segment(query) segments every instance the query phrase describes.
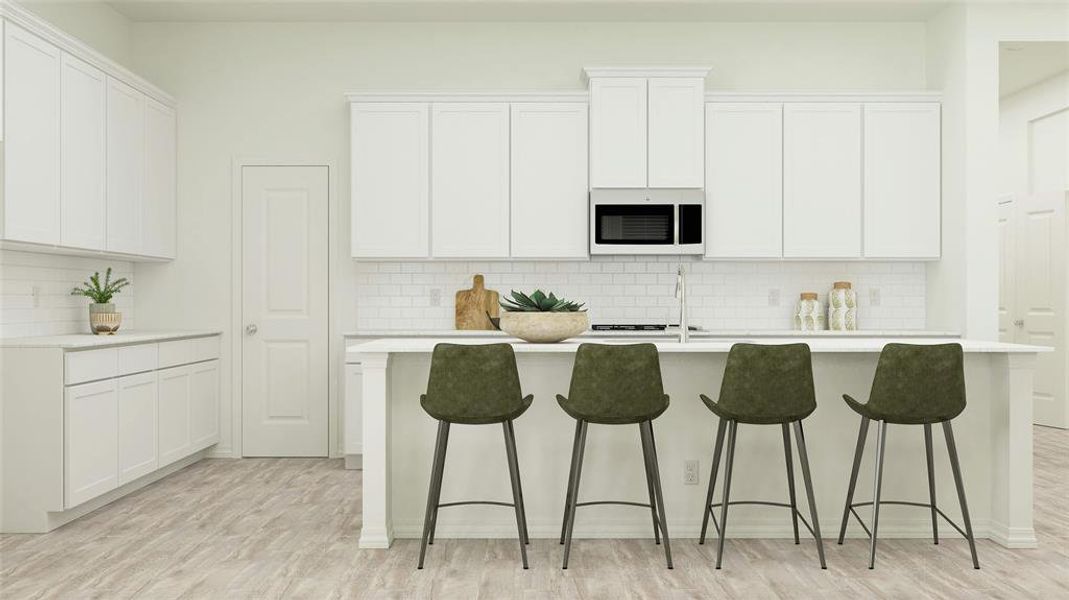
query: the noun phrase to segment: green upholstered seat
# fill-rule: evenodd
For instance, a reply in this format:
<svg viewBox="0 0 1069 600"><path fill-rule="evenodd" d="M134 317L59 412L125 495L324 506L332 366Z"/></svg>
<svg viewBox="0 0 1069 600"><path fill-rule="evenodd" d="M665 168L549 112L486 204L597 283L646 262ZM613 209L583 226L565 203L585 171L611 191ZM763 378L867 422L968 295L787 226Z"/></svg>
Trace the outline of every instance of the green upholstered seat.
<svg viewBox="0 0 1069 600"><path fill-rule="evenodd" d="M961 413L966 405L966 399L962 348L960 344L918 345L893 343L885 346L880 355L868 402L862 403L844 394L845 401L852 409L865 418L897 424L929 424L949 421Z"/></svg>
<svg viewBox="0 0 1069 600"><path fill-rule="evenodd" d="M804 419L816 409L810 349L807 344L765 345L740 343L733 345L729 353L718 401L714 401L704 395L699 396L709 409L722 419L751 424L782 424Z"/></svg>
<svg viewBox="0 0 1069 600"><path fill-rule="evenodd" d="M420 397L422 407L430 416L441 421L462 424L485 424L509 421L522 415L531 405L534 396L522 396L514 351L510 344L471 345L440 343L433 350L427 393Z"/></svg>
<svg viewBox="0 0 1069 600"><path fill-rule="evenodd" d="M667 409L670 400L663 390L658 353L655 345L649 343L622 345L583 343L576 352L568 398L557 395L558 402L565 412L577 420L598 424L636 424L655 419Z"/></svg>

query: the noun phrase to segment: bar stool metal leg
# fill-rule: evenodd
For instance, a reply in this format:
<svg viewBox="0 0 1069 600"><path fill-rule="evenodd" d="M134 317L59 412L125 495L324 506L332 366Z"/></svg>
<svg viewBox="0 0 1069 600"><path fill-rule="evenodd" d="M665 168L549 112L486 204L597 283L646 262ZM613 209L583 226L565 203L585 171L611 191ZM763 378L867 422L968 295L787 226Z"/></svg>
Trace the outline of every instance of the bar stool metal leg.
<svg viewBox="0 0 1069 600"><path fill-rule="evenodd" d="M646 478L651 515L656 544L660 545L661 541L660 536L660 528L656 506L656 497L650 463L649 450L644 442L641 445L643 454L644 470ZM643 437L643 425L639 423L640 439Z"/></svg>
<svg viewBox="0 0 1069 600"><path fill-rule="evenodd" d="M869 424L869 418L862 417L853 462L852 470L847 493L846 501L843 513L842 521L837 544L843 545L855 489L862 457L864 450Z"/></svg>
<svg viewBox="0 0 1069 600"><path fill-rule="evenodd" d="M874 496L872 518L872 525L870 545L870 556L869 569L874 569L876 549L882 479L883 465L885 449L887 421L879 422L877 433L877 451L876 462L874 472Z"/></svg>
<svg viewBox="0 0 1069 600"><path fill-rule="evenodd" d="M978 560L973 532L970 519L957 450L950 421L943 421L943 427L958 496L974 569L980 569Z"/></svg>
<svg viewBox="0 0 1069 600"><path fill-rule="evenodd" d="M572 469L575 475L568 501L566 516L567 521L566 526L565 546L562 569L567 569L574 527L578 493L581 479L581 474L587 429L587 423L580 421L580 426L578 430L579 436L577 440L576 449L572 458Z"/></svg>
<svg viewBox="0 0 1069 600"><path fill-rule="evenodd" d="M732 421L729 427L727 455L726 457L724 487L722 499L722 511L720 523L720 533L718 541L718 551L716 565L716 570L721 568L723 552L726 535L728 509L730 500L730 493L737 428L738 422Z"/></svg>
<svg viewBox="0 0 1069 600"><path fill-rule="evenodd" d="M516 516L517 528L523 568L528 570L528 561L526 549L527 542L525 513L522 498L518 463L515 445L515 439L511 421L506 421L503 426L510 478L513 496L513 502Z"/></svg>
<svg viewBox="0 0 1069 600"><path fill-rule="evenodd" d="M417 568L422 569L424 565L425 553L434 524L433 520L437 512L440 496L440 486L444 463L445 447L448 435L449 424L444 421L439 421L437 436L426 508L419 560Z"/></svg>
<svg viewBox="0 0 1069 600"><path fill-rule="evenodd" d="M794 421L795 435L803 478L806 490L812 523L813 533L817 547L819 560L822 570L827 568L824 554L823 543L820 529L815 497L803 428L801 421Z"/></svg>
<svg viewBox="0 0 1069 600"><path fill-rule="evenodd" d="M728 423L724 418L719 420L712 461L711 470L703 516L703 520L699 544L705 544L708 523L713 511L712 505L714 493L724 442L725 432Z"/></svg>
<svg viewBox="0 0 1069 600"><path fill-rule="evenodd" d="M938 545L939 541L937 519L938 515L937 510L936 493L934 473L934 464L932 430L931 425L927 423L923 425L925 442L926 457L931 514L933 543Z"/></svg>
<svg viewBox="0 0 1069 600"><path fill-rule="evenodd" d="M793 467L793 459L791 450L790 429L789 424L783 423L781 427L783 439L789 497L794 538L794 542L797 546L800 542L799 533L794 474Z"/></svg>
<svg viewBox="0 0 1069 600"><path fill-rule="evenodd" d="M569 511L571 494L575 483L575 456L577 455L580 441L580 437L583 425L582 421L577 420L574 435L569 474L568 484L565 498L560 539L560 544L564 546L569 517Z"/></svg>
<svg viewBox="0 0 1069 600"><path fill-rule="evenodd" d="M644 443L648 448L649 468L652 473L657 509L666 559L667 569L673 569L669 536L664 506L654 434L651 420L642 424L644 435Z"/></svg>
<svg viewBox="0 0 1069 600"><path fill-rule="evenodd" d="M435 498L433 510L431 516L431 522L429 536L428 545L433 545L435 539L441 492L441 487L448 446L448 442L450 430L450 422L444 422L444 428L442 440L441 458L439 464L437 475L434 481Z"/></svg>

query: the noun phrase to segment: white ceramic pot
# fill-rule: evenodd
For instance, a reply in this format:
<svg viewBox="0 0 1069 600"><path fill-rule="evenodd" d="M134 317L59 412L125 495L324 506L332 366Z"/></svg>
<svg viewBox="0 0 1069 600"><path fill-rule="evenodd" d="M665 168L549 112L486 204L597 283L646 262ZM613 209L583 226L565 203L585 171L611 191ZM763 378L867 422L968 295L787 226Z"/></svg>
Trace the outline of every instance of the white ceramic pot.
<svg viewBox="0 0 1069 600"><path fill-rule="evenodd" d="M537 343L555 343L578 335L586 331L589 327L588 312L520 312L502 311L500 318L500 329L508 334L528 342Z"/></svg>
<svg viewBox="0 0 1069 600"><path fill-rule="evenodd" d="M828 296L828 322L830 330L847 331L857 330L857 298L850 282L835 282L833 287Z"/></svg>
<svg viewBox="0 0 1069 600"><path fill-rule="evenodd" d="M825 329L825 318L823 308L816 294L809 292L803 292L800 296L800 298L794 318L794 329L802 331L820 331Z"/></svg>

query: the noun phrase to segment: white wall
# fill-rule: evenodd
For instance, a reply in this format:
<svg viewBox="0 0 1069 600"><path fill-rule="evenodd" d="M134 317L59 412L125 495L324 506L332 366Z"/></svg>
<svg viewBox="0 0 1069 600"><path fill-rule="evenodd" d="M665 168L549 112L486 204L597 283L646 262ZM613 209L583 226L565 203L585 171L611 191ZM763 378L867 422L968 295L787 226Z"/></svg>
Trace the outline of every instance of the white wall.
<svg viewBox="0 0 1069 600"><path fill-rule="evenodd" d="M79 39L111 59L125 66L129 66L131 55L131 22L105 2L92 0L77 2L46 0L18 0L21 4L65 32Z"/></svg>
<svg viewBox="0 0 1069 600"><path fill-rule="evenodd" d="M1022 194L1069 189L1069 71L1065 71L1000 100L999 155L999 195Z"/></svg>

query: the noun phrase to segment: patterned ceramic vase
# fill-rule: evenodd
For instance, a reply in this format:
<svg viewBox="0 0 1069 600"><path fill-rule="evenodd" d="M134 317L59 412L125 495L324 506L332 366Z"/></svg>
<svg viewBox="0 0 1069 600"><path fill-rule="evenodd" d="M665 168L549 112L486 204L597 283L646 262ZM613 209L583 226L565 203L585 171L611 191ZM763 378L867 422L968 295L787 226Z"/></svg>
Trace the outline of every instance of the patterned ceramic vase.
<svg viewBox="0 0 1069 600"><path fill-rule="evenodd" d="M824 311L816 293L810 292L804 292L800 294L800 298L794 320L795 329L802 331L817 331L824 330L825 326L825 320Z"/></svg>
<svg viewBox="0 0 1069 600"><path fill-rule="evenodd" d="M857 331L857 302L856 293L850 282L841 281L833 283L833 287L828 296L828 321L829 329L837 331Z"/></svg>

